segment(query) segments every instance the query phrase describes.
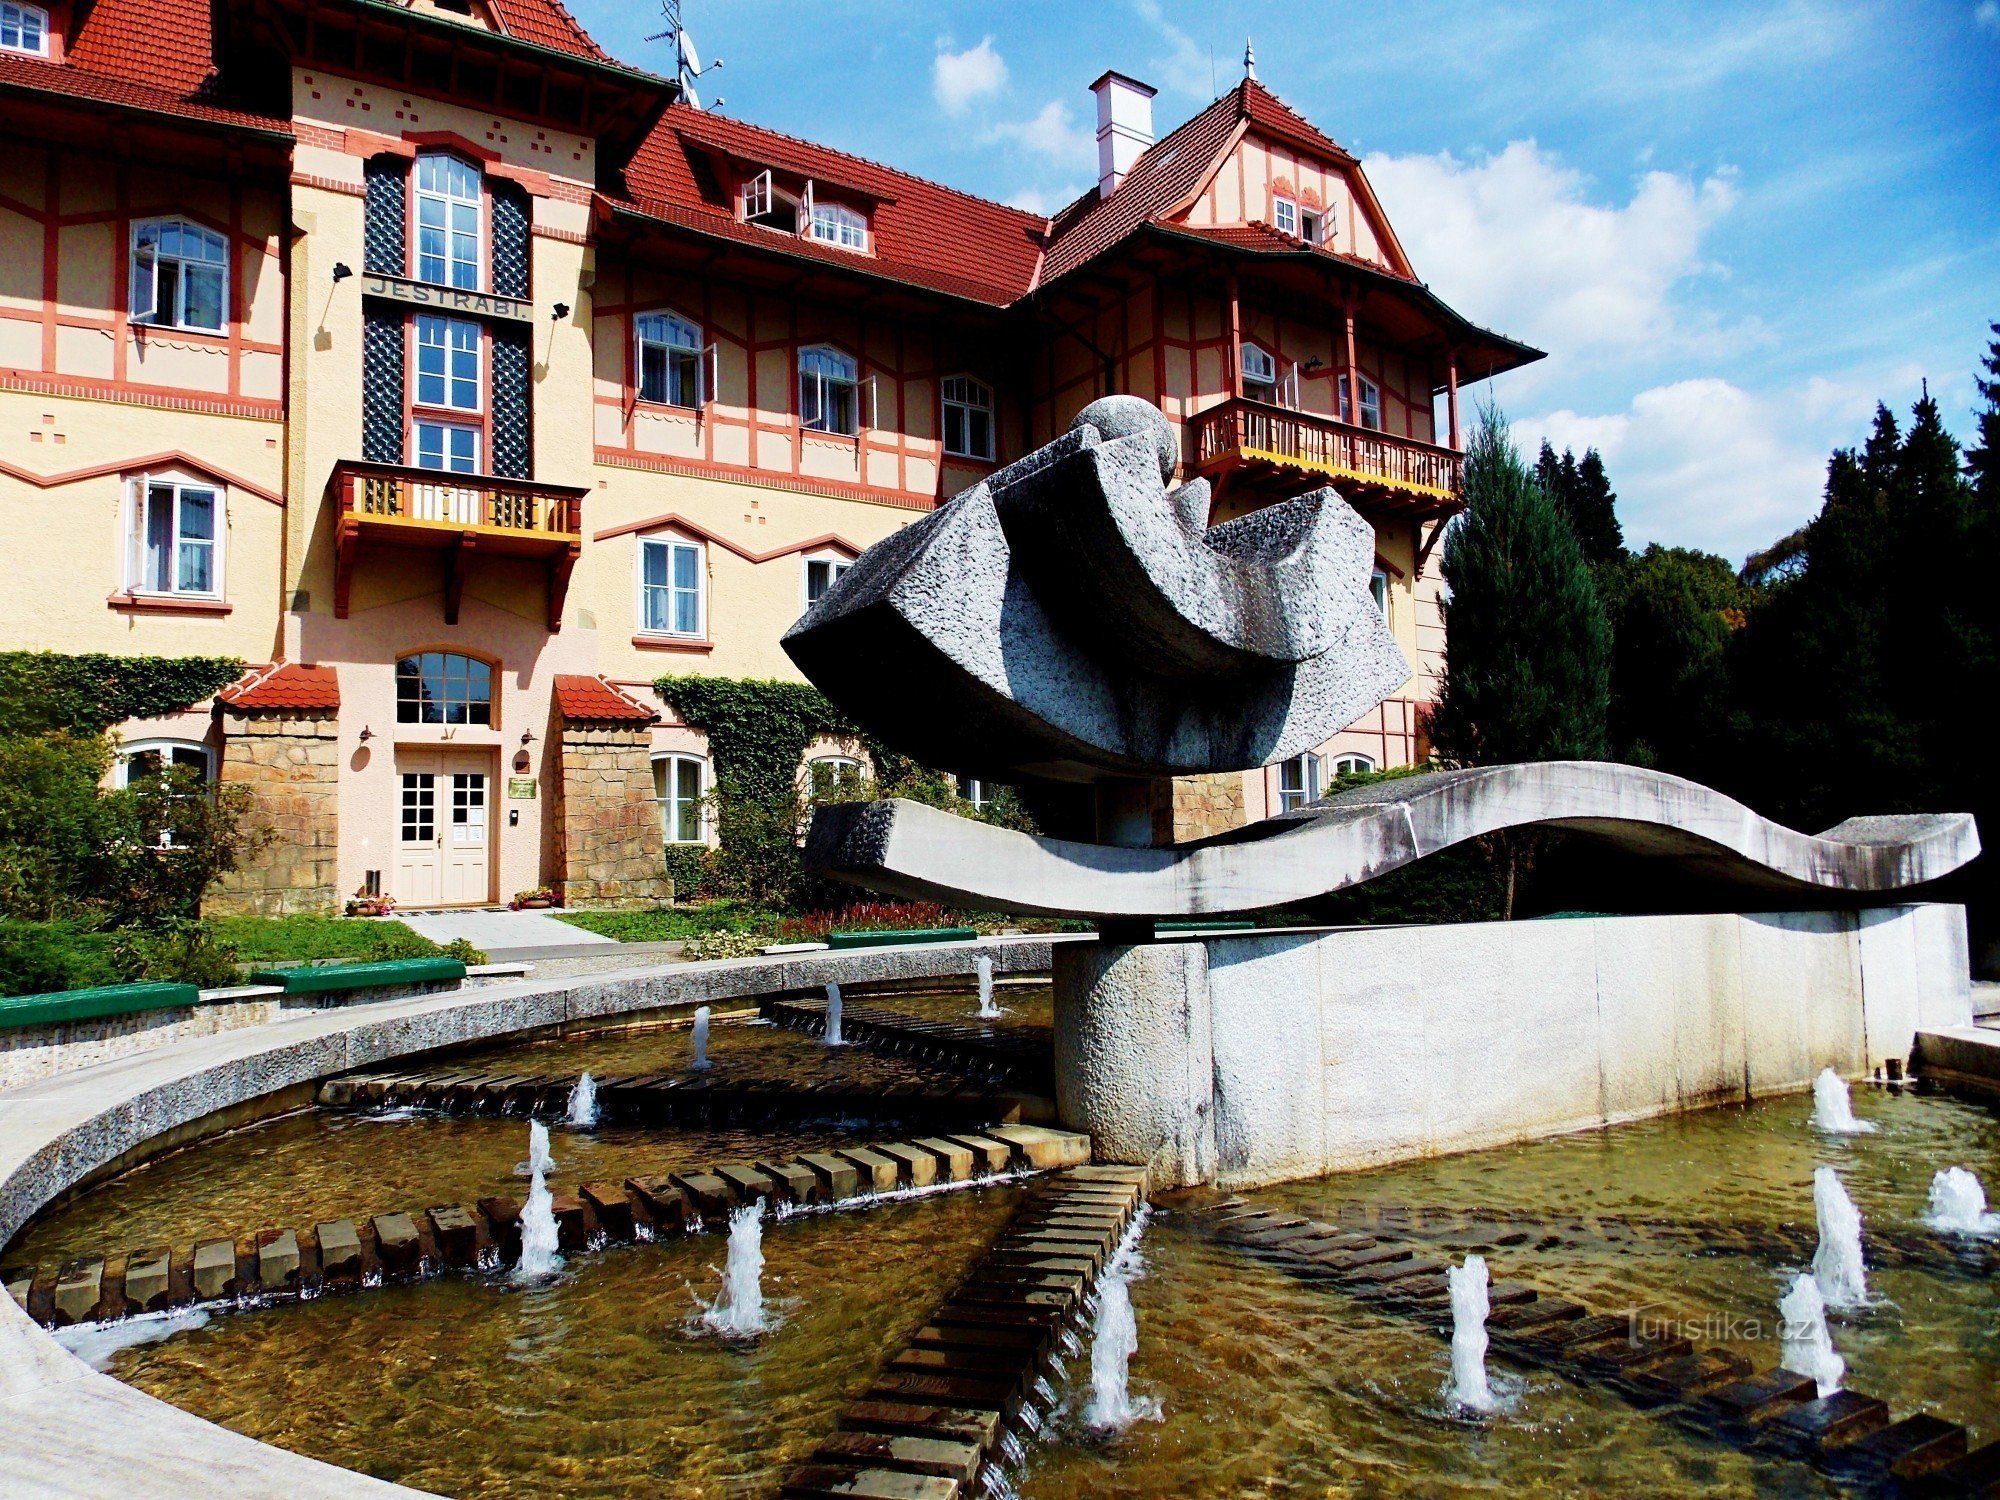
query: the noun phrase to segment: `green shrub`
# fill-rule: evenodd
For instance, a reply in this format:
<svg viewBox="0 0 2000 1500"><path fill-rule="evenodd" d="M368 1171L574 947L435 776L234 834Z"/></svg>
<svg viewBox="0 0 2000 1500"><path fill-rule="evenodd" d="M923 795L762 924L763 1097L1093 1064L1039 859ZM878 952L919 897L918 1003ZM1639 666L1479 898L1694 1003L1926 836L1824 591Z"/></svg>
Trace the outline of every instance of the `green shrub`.
<svg viewBox="0 0 2000 1500"><path fill-rule="evenodd" d="M106 936L74 924L29 922L0 918L0 996L47 993L118 983L125 977L114 962Z"/></svg>
<svg viewBox="0 0 2000 1500"><path fill-rule="evenodd" d="M711 881L709 856L712 852L706 846L697 844L675 844L667 846L664 857L665 873L673 885L674 899L681 902L693 901L706 892Z"/></svg>
<svg viewBox="0 0 2000 1500"><path fill-rule="evenodd" d="M98 784L110 765L110 748L102 738L54 733L40 736L0 738L0 915L42 921L84 916L103 890L102 855L114 835L111 809Z"/></svg>
<svg viewBox="0 0 2000 1500"><path fill-rule="evenodd" d="M164 658L42 652L0 652L0 735L21 736L61 732L94 736L128 719L157 717L177 712L208 698L243 672L243 662L233 658Z"/></svg>
<svg viewBox="0 0 2000 1500"><path fill-rule="evenodd" d="M715 931L688 939L682 951L682 958L692 961L747 957L756 955L760 949L774 941L770 935L745 932Z"/></svg>
<svg viewBox="0 0 2000 1500"><path fill-rule="evenodd" d="M192 984L205 989L232 986L242 982L235 949L218 939L212 928L198 922L180 921L152 929L124 928L108 934L112 954L124 981L151 980Z"/></svg>
<svg viewBox="0 0 2000 1500"><path fill-rule="evenodd" d="M485 965L489 960L487 953L473 944L468 938L458 937L444 945L441 952L444 956L456 959L469 966Z"/></svg>

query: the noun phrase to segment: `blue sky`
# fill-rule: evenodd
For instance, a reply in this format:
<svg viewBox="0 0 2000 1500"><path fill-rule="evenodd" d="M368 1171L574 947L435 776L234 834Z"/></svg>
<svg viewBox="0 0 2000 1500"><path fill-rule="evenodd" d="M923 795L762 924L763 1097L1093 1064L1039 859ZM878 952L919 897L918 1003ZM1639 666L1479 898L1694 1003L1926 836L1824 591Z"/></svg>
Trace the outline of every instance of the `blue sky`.
<svg viewBox="0 0 2000 1500"><path fill-rule="evenodd" d="M1167 0L921 4L911 0L686 0L686 21L704 57L726 60L702 85L733 114L1003 200L1051 210L1095 180L1089 82L1109 66L1157 85L1156 126L1162 134L1238 79L1245 36L1255 39L1262 81L1362 158L1421 276L1467 316L1548 349L1550 359L1492 385L1523 443L1594 444L1604 451L1631 539L1708 547L1737 559L1813 514L1829 449L1861 441L1878 397L1906 409L1926 377L1954 430L1965 436L1988 322L2000 319L2000 0L1757 0L1736 4L1543 4L1171 3ZM602 44L628 62L667 71L658 8L647 0L569 0Z"/></svg>

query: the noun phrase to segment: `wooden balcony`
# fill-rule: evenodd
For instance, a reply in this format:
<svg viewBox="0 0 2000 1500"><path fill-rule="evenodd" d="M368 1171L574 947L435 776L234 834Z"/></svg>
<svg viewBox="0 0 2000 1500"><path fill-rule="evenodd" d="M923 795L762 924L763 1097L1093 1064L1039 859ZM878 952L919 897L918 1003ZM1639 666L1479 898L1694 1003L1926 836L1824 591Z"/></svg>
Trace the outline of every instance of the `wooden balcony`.
<svg viewBox="0 0 2000 1500"><path fill-rule="evenodd" d="M1231 398L1195 417L1195 471L1231 488L1253 488L1276 500L1328 482L1365 513L1421 518L1453 513L1461 507L1463 456L1454 450L1258 401Z"/></svg>
<svg viewBox="0 0 2000 1500"><path fill-rule="evenodd" d="M582 503L587 489L358 461L338 463L328 484L336 513L335 614L347 618L352 577L366 550L389 548L435 552L442 562L446 623L456 625L467 569L483 556L540 560L548 579L548 629L559 631L569 580L582 546Z"/></svg>

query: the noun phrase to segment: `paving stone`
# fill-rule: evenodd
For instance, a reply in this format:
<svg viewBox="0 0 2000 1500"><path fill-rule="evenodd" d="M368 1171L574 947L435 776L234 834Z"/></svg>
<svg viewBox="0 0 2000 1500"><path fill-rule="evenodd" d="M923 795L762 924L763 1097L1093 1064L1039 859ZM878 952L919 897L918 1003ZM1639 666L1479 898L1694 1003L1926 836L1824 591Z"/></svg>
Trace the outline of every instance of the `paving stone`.
<svg viewBox="0 0 2000 1500"><path fill-rule="evenodd" d="M964 1375L974 1378L1015 1381L1021 1389L1038 1373L1041 1362L1038 1351L1000 1348L973 1350L931 1346L906 1348L891 1358L885 1368L922 1374Z"/></svg>
<svg viewBox="0 0 2000 1500"><path fill-rule="evenodd" d="M128 1259L125 1275L125 1297L140 1312L158 1311L169 1305L171 1294L170 1253L165 1249L152 1249L133 1253Z"/></svg>
<svg viewBox="0 0 2000 1500"><path fill-rule="evenodd" d="M578 1194L589 1207L599 1230L613 1240L631 1240L634 1235L634 1214L624 1186L619 1183L593 1183L582 1185Z"/></svg>
<svg viewBox="0 0 2000 1500"><path fill-rule="evenodd" d="M817 1178L811 1170L796 1162L773 1162L760 1160L754 1165L773 1180L776 1190L792 1203L811 1203L822 1196Z"/></svg>
<svg viewBox="0 0 2000 1500"><path fill-rule="evenodd" d="M1575 1357L1584 1367L1597 1373L1617 1375L1686 1358L1695 1352L1689 1339L1645 1333L1635 1338L1629 1335L1623 1342L1604 1344L1577 1351Z"/></svg>
<svg viewBox="0 0 2000 1500"><path fill-rule="evenodd" d="M1926 1413L1917 1413L1855 1440L1841 1449L1841 1458L1904 1480L1925 1476L1950 1465L1966 1455L1969 1445L1964 1427Z"/></svg>
<svg viewBox="0 0 2000 1500"><path fill-rule="evenodd" d="M411 1273L417 1269L421 1254L421 1245L414 1220L407 1212L376 1215L371 1222L385 1270L399 1274Z"/></svg>
<svg viewBox="0 0 2000 1500"><path fill-rule="evenodd" d="M478 1221L467 1208L457 1205L444 1205L428 1209L427 1214L442 1259L448 1267L471 1267L478 1259L480 1234Z"/></svg>
<svg viewBox="0 0 2000 1500"><path fill-rule="evenodd" d="M861 1171L851 1162L830 1153L805 1153L798 1158L799 1162L813 1173L820 1183L823 1192L829 1199L837 1201L854 1196L860 1189Z"/></svg>
<svg viewBox="0 0 2000 1500"><path fill-rule="evenodd" d="M264 1231L258 1238L257 1277L260 1285L267 1293L297 1289L301 1262L300 1245L295 1232L290 1229Z"/></svg>
<svg viewBox="0 0 2000 1500"><path fill-rule="evenodd" d="M575 1251L588 1249L589 1228L585 1205L578 1195L566 1193L557 1193L552 1196L551 1213L557 1224L559 1245L564 1250Z"/></svg>
<svg viewBox="0 0 2000 1500"><path fill-rule="evenodd" d="M74 1261L64 1266L57 1279L54 1294L54 1309L58 1325L87 1322L101 1300L103 1289L104 1263L102 1259L90 1258Z"/></svg>
<svg viewBox="0 0 2000 1500"><path fill-rule="evenodd" d="M1090 1144L1088 1135L1057 1131L1035 1126L1008 1125L996 1127L983 1133L1012 1147L1019 1158L1038 1171L1087 1164L1090 1159Z"/></svg>
<svg viewBox="0 0 2000 1500"><path fill-rule="evenodd" d="M322 1277L328 1280L359 1279L362 1270L361 1247L357 1229L352 1221L344 1219L316 1225L314 1234L319 1254Z"/></svg>
<svg viewBox="0 0 2000 1500"><path fill-rule="evenodd" d="M638 1198L641 1208L658 1234L683 1228L687 1215L687 1202L680 1190L668 1176L654 1176L642 1178L628 1178L625 1183L627 1190Z"/></svg>
<svg viewBox="0 0 2000 1500"><path fill-rule="evenodd" d="M1414 1258L1406 1260L1380 1262L1347 1272L1345 1278L1352 1285L1359 1287L1381 1286L1429 1277L1443 1284L1446 1266L1441 1262L1425 1258Z"/></svg>
<svg viewBox="0 0 2000 1500"><path fill-rule="evenodd" d="M1786 1434L1827 1447L1843 1445L1883 1428L1889 1421L1888 1409L1882 1401L1842 1389L1829 1396L1805 1401L1780 1412L1771 1419L1770 1426Z"/></svg>
<svg viewBox="0 0 2000 1500"><path fill-rule="evenodd" d="M711 1173L671 1173L669 1179L685 1196L693 1213L705 1219L725 1218L736 1202L728 1185L723 1179Z"/></svg>
<svg viewBox="0 0 2000 1500"><path fill-rule="evenodd" d="M867 1399L914 1402L929 1402L1004 1411L1012 1406L1017 1390L1017 1384L1011 1380L962 1375L947 1375L889 1370L878 1373L867 1394Z"/></svg>
<svg viewBox="0 0 2000 1500"><path fill-rule="evenodd" d="M1816 1382L1810 1377L1779 1367L1715 1389L1702 1398L1706 1407L1729 1420L1755 1422L1774 1416L1789 1406L1815 1399L1817 1390Z"/></svg>
<svg viewBox="0 0 2000 1500"><path fill-rule="evenodd" d="M860 1174L861 1186L866 1190L877 1192L890 1192L897 1186L898 1164L895 1159L864 1147L839 1149L834 1154L853 1165Z"/></svg>
<svg viewBox="0 0 2000 1500"><path fill-rule="evenodd" d="M984 1458L984 1449L977 1443L926 1437L866 1432L837 1432L822 1443L813 1456L815 1461L893 1469L903 1472L936 1475L971 1484Z"/></svg>
<svg viewBox="0 0 2000 1500"><path fill-rule="evenodd" d="M825 1497L849 1497L853 1500L953 1500L962 1493L958 1481L945 1477L847 1465L806 1464L793 1471L780 1487L780 1495L805 1500L821 1500Z"/></svg>
<svg viewBox="0 0 2000 1500"><path fill-rule="evenodd" d="M1025 1271L1043 1273L1069 1273L1087 1277L1096 1269L1094 1263L1085 1257L1024 1254L1013 1251L995 1250L986 1259L986 1263L995 1267L1018 1268Z"/></svg>
<svg viewBox="0 0 2000 1500"><path fill-rule="evenodd" d="M1088 1259L1094 1268L1102 1267L1107 1251L1103 1239L1069 1235L1030 1234L1017 1237L1009 1237L997 1243L995 1249L1017 1254Z"/></svg>
<svg viewBox="0 0 2000 1500"><path fill-rule="evenodd" d="M1538 1346L1550 1351L1579 1349L1583 1346L1604 1344L1614 1340L1628 1341L1631 1329L1630 1318L1605 1315L1592 1315L1577 1319L1546 1324L1528 1331L1515 1341L1519 1346L1532 1348Z"/></svg>
<svg viewBox="0 0 2000 1500"><path fill-rule="evenodd" d="M1747 1377L1753 1368L1747 1357L1722 1350L1706 1349L1636 1374L1633 1381L1642 1388L1673 1399L1691 1400Z"/></svg>
<svg viewBox="0 0 2000 1500"><path fill-rule="evenodd" d="M213 1301L226 1295L236 1278L236 1253L233 1241L217 1240L197 1244L193 1266L193 1284L197 1298L202 1301Z"/></svg>

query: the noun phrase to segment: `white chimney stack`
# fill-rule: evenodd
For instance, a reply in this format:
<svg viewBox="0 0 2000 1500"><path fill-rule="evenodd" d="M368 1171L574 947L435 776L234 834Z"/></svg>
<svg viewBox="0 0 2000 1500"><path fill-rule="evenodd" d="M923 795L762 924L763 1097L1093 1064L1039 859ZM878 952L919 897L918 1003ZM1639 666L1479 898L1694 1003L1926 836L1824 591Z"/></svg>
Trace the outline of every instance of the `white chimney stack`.
<svg viewBox="0 0 2000 1500"><path fill-rule="evenodd" d="M1100 198L1109 198L1153 139L1152 101L1157 91L1146 84L1109 70L1090 86L1097 103L1097 133Z"/></svg>

